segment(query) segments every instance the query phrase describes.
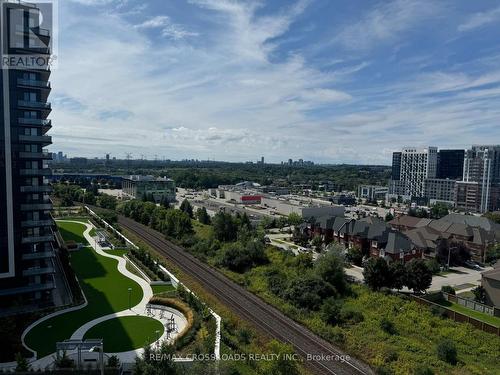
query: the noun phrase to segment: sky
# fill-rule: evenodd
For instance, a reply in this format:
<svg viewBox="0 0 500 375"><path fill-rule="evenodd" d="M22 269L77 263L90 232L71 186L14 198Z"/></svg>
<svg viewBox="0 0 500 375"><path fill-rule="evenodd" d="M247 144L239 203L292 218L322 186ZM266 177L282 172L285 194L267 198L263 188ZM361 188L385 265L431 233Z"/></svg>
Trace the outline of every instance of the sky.
<svg viewBox="0 0 500 375"><path fill-rule="evenodd" d="M286 0L259 1L207 0L60 0L59 5L58 63L52 74L52 151L62 151L71 156L103 157L107 153L120 159L130 152L133 158L188 159L238 161L256 160L263 156L270 162L301 158L321 163L390 164L392 152L406 146L437 146L441 148L466 148L473 144L500 143L500 5L498 1L434 0Z"/></svg>

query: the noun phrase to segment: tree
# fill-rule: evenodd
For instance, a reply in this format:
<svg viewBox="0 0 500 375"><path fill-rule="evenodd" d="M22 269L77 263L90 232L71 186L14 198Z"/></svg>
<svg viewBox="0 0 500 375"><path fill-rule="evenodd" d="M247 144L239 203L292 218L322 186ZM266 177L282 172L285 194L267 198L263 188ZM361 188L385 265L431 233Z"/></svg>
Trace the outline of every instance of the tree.
<svg viewBox="0 0 500 375"><path fill-rule="evenodd" d="M298 214L294 212L293 212L288 215L288 221L289 225L296 226L300 225L303 221L302 217Z"/></svg>
<svg viewBox="0 0 500 375"><path fill-rule="evenodd" d="M472 293L474 294L474 300L477 302L485 304L486 302L487 297L485 288L481 286L477 286L476 288L472 289Z"/></svg>
<svg viewBox="0 0 500 375"><path fill-rule="evenodd" d="M142 357L137 357L133 370L134 375L175 375L179 373L176 365L173 359L175 352L175 348L171 345L167 344L163 342L159 349L148 345L145 347Z"/></svg>
<svg viewBox="0 0 500 375"><path fill-rule="evenodd" d="M455 344L452 340L448 339L444 339L438 343L436 350L438 359L452 365L456 365L457 361L457 350Z"/></svg>
<svg viewBox="0 0 500 375"><path fill-rule="evenodd" d="M220 241L227 242L236 240L238 231L237 225L234 219L231 215L224 212L219 212L212 218L212 225L215 238Z"/></svg>
<svg viewBox="0 0 500 375"><path fill-rule="evenodd" d="M407 277L406 286L413 291L418 294L424 291L429 288L432 282L432 273L426 265L424 260L420 259L413 259L405 265Z"/></svg>
<svg viewBox="0 0 500 375"><path fill-rule="evenodd" d="M18 372L27 372L31 370L31 367L25 357L20 353L16 353L15 358L16 362L16 366L15 371Z"/></svg>
<svg viewBox="0 0 500 375"><path fill-rule="evenodd" d="M450 294L455 295L456 293L455 289L451 286L447 285L445 285L441 287L441 292L447 293Z"/></svg>
<svg viewBox="0 0 500 375"><path fill-rule="evenodd" d="M394 215L389 212L385 215L385 221L388 222L394 219Z"/></svg>
<svg viewBox="0 0 500 375"><path fill-rule="evenodd" d="M496 223L500 224L500 212L488 212L483 215L483 216Z"/></svg>
<svg viewBox="0 0 500 375"><path fill-rule="evenodd" d="M316 262L314 266L315 272L321 278L332 286L339 294L343 294L348 290L344 268L344 260L334 251L329 251L320 257Z"/></svg>
<svg viewBox="0 0 500 375"><path fill-rule="evenodd" d="M210 224L210 216L209 216L205 207L200 207L196 212L196 216L199 222L206 225Z"/></svg>
<svg viewBox="0 0 500 375"><path fill-rule="evenodd" d="M376 258L370 258L366 263L363 272L365 282L371 289L376 291L382 289L380 288L389 286L389 281L390 281L388 277L389 273L389 269L387 263L383 258L378 257Z"/></svg>
<svg viewBox="0 0 500 375"><path fill-rule="evenodd" d="M434 219L440 219L445 216L449 215L449 206L443 203L435 203L431 208L430 213L430 217Z"/></svg>
<svg viewBox="0 0 500 375"><path fill-rule="evenodd" d="M340 312L342 307L342 303L334 298L330 297L325 300L322 305L320 313L323 320L329 324L334 325L338 324L340 321Z"/></svg>
<svg viewBox="0 0 500 375"><path fill-rule="evenodd" d="M399 262L392 262L389 266L389 280L390 278L389 284L391 288L399 290L403 288L406 282L406 269L403 263Z"/></svg>
<svg viewBox="0 0 500 375"><path fill-rule="evenodd" d="M98 197L97 202L98 206L106 209L115 210L116 208L117 203L117 199L113 196L105 194L102 194Z"/></svg>
<svg viewBox="0 0 500 375"><path fill-rule="evenodd" d="M113 355L109 357L107 361L107 366L112 368L116 368L120 367L120 363L119 358L115 355Z"/></svg>
<svg viewBox="0 0 500 375"><path fill-rule="evenodd" d="M351 263L357 266L361 266L362 264L363 258L363 254L361 250L358 246L353 246L347 250L346 256L346 260Z"/></svg>
<svg viewBox="0 0 500 375"><path fill-rule="evenodd" d="M316 252L321 252L322 250L323 241L320 235L315 235L312 240L311 243L314 248Z"/></svg>
<svg viewBox="0 0 500 375"><path fill-rule="evenodd" d="M193 208L190 202L186 199L184 199L181 204L179 208L182 212L184 212L189 215L190 218L194 217L193 216Z"/></svg>
<svg viewBox="0 0 500 375"><path fill-rule="evenodd" d="M269 344L269 346L271 353L278 355L277 359L270 361L260 361L259 364L260 368L258 373L266 375L299 375L300 373L297 362L289 359L289 358L293 358L294 352L292 345L282 343L276 340L272 340Z"/></svg>
<svg viewBox="0 0 500 375"><path fill-rule="evenodd" d="M383 331L391 335L395 335L397 332L397 331L392 321L385 317L384 316L380 322L380 326Z"/></svg>
<svg viewBox="0 0 500 375"><path fill-rule="evenodd" d="M292 280L284 293L285 298L297 307L312 310L318 310L322 304L323 300L328 297L333 296L335 292L331 285L316 275L307 274L302 276L299 276Z"/></svg>

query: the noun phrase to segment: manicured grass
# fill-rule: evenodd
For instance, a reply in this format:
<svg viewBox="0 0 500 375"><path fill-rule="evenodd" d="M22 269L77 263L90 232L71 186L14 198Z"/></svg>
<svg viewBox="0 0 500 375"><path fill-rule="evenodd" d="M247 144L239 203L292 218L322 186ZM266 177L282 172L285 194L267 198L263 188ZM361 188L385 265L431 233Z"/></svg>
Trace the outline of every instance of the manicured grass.
<svg viewBox="0 0 500 375"><path fill-rule="evenodd" d="M437 301L439 304L459 313L466 315L497 327L500 327L500 318L493 316L477 311L470 309L459 304L448 301Z"/></svg>
<svg viewBox="0 0 500 375"><path fill-rule="evenodd" d="M153 342L164 333L164 328L162 323L152 318L140 316L128 316L107 320L91 328L84 336L85 339L98 338L102 338L104 345L104 351L110 353L127 351L143 347L145 344Z"/></svg>
<svg viewBox="0 0 500 375"><path fill-rule="evenodd" d="M86 228L84 224L80 224L71 222L64 222L58 221L57 224L59 230L65 242L66 241L73 241L77 243L81 243L88 246L88 241L84 238L83 233Z"/></svg>
<svg viewBox="0 0 500 375"><path fill-rule="evenodd" d="M76 329L85 323L98 317L129 308L128 288L131 288L131 305L133 306L140 302L143 296L141 287L132 280L119 273L117 269L117 260L100 256L93 250L87 247L71 253L70 261L89 304L82 309L60 315L43 322L32 329L26 337L25 341L30 348L37 351L40 358L55 351L55 343L70 338ZM81 235L85 226L76 225L73 229L80 228L80 233L76 232L75 235ZM68 223L59 223L57 224L66 227Z"/></svg>
<svg viewBox="0 0 500 375"><path fill-rule="evenodd" d="M161 293L168 292L176 290L176 289L174 286L170 285L151 285L152 291L153 289L153 294L157 294Z"/></svg>

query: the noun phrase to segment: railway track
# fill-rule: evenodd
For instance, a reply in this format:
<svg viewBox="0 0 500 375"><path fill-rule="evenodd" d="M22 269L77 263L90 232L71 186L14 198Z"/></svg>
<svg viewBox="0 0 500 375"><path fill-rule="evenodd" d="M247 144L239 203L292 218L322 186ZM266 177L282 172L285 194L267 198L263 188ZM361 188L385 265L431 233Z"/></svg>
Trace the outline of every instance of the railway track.
<svg viewBox="0 0 500 375"><path fill-rule="evenodd" d="M304 359L307 367L315 374L332 374L336 375L353 374L372 374L371 369L366 365L352 358L345 360L346 354L285 315L229 279L218 271L207 265L168 240L160 233L150 228L125 217L119 216L119 224L142 239L146 243L200 283L207 291L215 296L238 315L251 323L262 332L283 342L291 344L299 355Z"/></svg>

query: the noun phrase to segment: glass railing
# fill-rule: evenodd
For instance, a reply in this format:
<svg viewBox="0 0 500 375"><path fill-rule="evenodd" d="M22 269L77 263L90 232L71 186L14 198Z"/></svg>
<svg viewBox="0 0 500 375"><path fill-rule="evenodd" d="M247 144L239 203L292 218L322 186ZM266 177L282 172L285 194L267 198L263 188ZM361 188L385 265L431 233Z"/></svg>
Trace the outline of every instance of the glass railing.
<svg viewBox="0 0 500 375"><path fill-rule="evenodd" d="M18 82L19 85L23 85L28 86L35 87L50 88L50 82L48 81L41 81L37 80L25 79L19 78L17 82Z"/></svg>
<svg viewBox="0 0 500 375"><path fill-rule="evenodd" d="M34 268L23 270L23 276L29 276L46 274L55 273L54 267L37 267L39 268Z"/></svg>
<svg viewBox="0 0 500 375"><path fill-rule="evenodd" d="M39 169L21 169L20 171L20 175L27 176L48 176L52 174L52 173L51 169L47 168Z"/></svg>
<svg viewBox="0 0 500 375"><path fill-rule="evenodd" d="M50 186L41 185L39 186L23 186L20 188L21 192L25 193L40 192L45 192L49 193L53 191L53 188Z"/></svg>
<svg viewBox="0 0 500 375"><path fill-rule="evenodd" d="M19 100L18 103L19 106L21 106L33 108L39 108L50 109L51 107L51 103L46 102L28 101L23 100Z"/></svg>
<svg viewBox="0 0 500 375"><path fill-rule="evenodd" d="M27 159L52 159L52 154L47 152L20 152L19 155L20 158Z"/></svg>
<svg viewBox="0 0 500 375"><path fill-rule="evenodd" d="M21 226L24 227L41 227L52 226L54 225L54 221L52 220L26 220L21 222Z"/></svg>
<svg viewBox="0 0 500 375"><path fill-rule="evenodd" d="M53 207L52 203L33 203L31 204L21 204L21 210L23 211L27 211L46 210L51 210Z"/></svg>
<svg viewBox="0 0 500 375"><path fill-rule="evenodd" d="M40 259L51 258L55 256L55 252L53 251L42 251L40 252L26 253L22 255L22 259L25 260L31 260Z"/></svg>
<svg viewBox="0 0 500 375"><path fill-rule="evenodd" d="M38 142L50 144L52 140L50 136L34 135L21 135L23 134L19 135L19 141L24 142L29 142L38 143Z"/></svg>
<svg viewBox="0 0 500 375"><path fill-rule="evenodd" d="M47 126L51 125L51 120L46 119L26 118L19 118L18 121L21 124L34 125L38 125Z"/></svg>
<svg viewBox="0 0 500 375"><path fill-rule="evenodd" d="M54 237L51 233L50 235L46 235L40 236L41 235L34 236L36 235L26 236L22 236L22 240L21 241L23 244L30 243L44 242L49 241L53 241L54 239Z"/></svg>

